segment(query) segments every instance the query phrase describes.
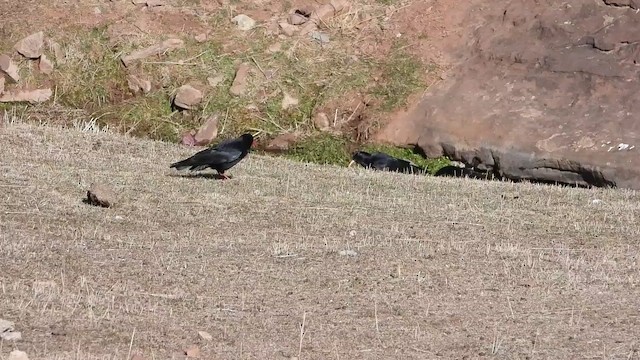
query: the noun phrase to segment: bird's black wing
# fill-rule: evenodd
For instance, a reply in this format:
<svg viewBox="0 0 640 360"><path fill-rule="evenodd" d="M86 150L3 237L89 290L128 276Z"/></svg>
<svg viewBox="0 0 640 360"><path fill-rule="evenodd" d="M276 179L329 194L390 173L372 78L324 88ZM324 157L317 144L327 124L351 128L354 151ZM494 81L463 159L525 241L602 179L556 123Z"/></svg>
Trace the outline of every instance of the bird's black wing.
<svg viewBox="0 0 640 360"><path fill-rule="evenodd" d="M227 152L231 152L236 153L237 151L238 157L241 152L242 152L243 144L242 138L237 138L233 139L228 139L221 142L214 147L212 148L214 149Z"/></svg>
<svg viewBox="0 0 640 360"><path fill-rule="evenodd" d="M203 150L184 160L175 163L170 166L179 169L190 167L190 170L199 171L211 166L215 167L217 165L222 164L236 160L241 155L241 151L236 149L218 149L219 145L215 147Z"/></svg>
<svg viewBox="0 0 640 360"><path fill-rule="evenodd" d="M425 170L412 162L403 159L397 158L387 154L378 152L374 154L374 167L379 170L382 170L398 172L410 172L415 173L424 172Z"/></svg>
<svg viewBox="0 0 640 360"><path fill-rule="evenodd" d="M384 153L378 152L372 154L372 165L375 169L379 170L390 171L396 171L399 165L399 159Z"/></svg>

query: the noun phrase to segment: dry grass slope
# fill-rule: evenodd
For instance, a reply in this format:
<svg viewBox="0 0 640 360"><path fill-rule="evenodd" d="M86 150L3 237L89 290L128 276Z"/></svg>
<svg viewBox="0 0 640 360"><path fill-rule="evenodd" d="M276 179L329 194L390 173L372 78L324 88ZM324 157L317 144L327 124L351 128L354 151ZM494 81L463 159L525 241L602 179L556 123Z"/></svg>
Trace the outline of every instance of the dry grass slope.
<svg viewBox="0 0 640 360"><path fill-rule="evenodd" d="M637 358L639 331L638 194L626 191L588 190L413 176L305 164L251 155L230 172L235 178L230 181L174 176L167 164L193 152L191 148L113 135L7 123L0 131L2 154L0 184L0 314L22 331L23 341L1 344L0 359L16 348L26 351L32 359L123 359L138 353L149 359L184 359L183 349L194 344L202 350L202 358L237 359L522 358ZM111 184L122 200L114 209L91 207L80 202L92 181ZM208 342L197 337L201 329L214 337ZM357 255L342 255L349 249Z"/></svg>

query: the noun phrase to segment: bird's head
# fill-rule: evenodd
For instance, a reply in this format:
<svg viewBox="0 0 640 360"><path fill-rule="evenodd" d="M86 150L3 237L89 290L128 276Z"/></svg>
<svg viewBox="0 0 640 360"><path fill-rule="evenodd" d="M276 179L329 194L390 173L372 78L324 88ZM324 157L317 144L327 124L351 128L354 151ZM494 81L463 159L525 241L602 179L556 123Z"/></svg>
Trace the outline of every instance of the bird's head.
<svg viewBox="0 0 640 360"><path fill-rule="evenodd" d="M370 166L372 161L371 158L371 154L367 152L362 151L358 151L352 154L352 161L350 162L348 167L350 167L355 163L356 163L364 167L366 167Z"/></svg>
<svg viewBox="0 0 640 360"><path fill-rule="evenodd" d="M241 135L241 139L242 143L246 148L250 148L254 146L255 144L255 140L253 135L249 133L244 133L246 134Z"/></svg>

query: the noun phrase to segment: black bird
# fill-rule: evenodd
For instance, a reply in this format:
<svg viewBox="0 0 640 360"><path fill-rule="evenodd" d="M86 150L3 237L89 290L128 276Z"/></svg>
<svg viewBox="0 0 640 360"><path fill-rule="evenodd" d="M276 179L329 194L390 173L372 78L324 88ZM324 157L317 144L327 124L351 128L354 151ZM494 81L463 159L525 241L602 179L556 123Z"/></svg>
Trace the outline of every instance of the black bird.
<svg viewBox="0 0 640 360"><path fill-rule="evenodd" d="M355 163L356 163L366 168L372 168L377 170L407 173L424 173L426 170L406 160L397 158L384 153L378 152L370 153L362 151L353 152L352 160L349 165L350 168Z"/></svg>
<svg viewBox="0 0 640 360"><path fill-rule="evenodd" d="M230 178L223 174L243 159L248 153L254 142L253 135L246 133L237 138L226 140L213 147L203 150L186 159L171 164L169 168L175 168L180 171L187 168L191 171L199 171L208 168L215 169L225 180Z"/></svg>

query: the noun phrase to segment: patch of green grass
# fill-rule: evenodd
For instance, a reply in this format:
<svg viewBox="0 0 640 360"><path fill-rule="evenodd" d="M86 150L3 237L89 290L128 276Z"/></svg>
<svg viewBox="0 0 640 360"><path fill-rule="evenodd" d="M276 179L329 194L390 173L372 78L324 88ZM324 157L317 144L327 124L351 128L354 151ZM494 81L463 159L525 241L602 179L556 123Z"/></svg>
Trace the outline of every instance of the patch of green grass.
<svg viewBox="0 0 640 360"><path fill-rule="evenodd" d="M106 26L87 31L77 31L78 37L62 44L67 50L67 62L54 72L53 79L57 87L57 99L63 105L78 109L95 110L118 101L127 96L128 90L125 70L117 54L112 51L108 45L107 30Z"/></svg>
<svg viewBox="0 0 640 360"><path fill-rule="evenodd" d="M425 86L421 80L420 76L422 69L420 62L407 52L402 42L395 45L390 54L389 58L378 65L382 71L382 75L378 85L371 90L371 94L382 100L381 109L384 111L390 111L400 106L405 105L408 96Z"/></svg>
<svg viewBox="0 0 640 360"><path fill-rule="evenodd" d="M285 156L295 160L320 164L327 164L346 165L350 160L351 156L348 150L348 140L344 137L334 135L326 133L322 133L307 137L296 143Z"/></svg>
<svg viewBox="0 0 640 360"><path fill-rule="evenodd" d="M143 96L138 96L118 104L102 108L102 109L94 114L95 118L99 119L98 123L101 125L117 126L120 131L139 137L147 137L159 140L172 141L176 141L179 134L176 123L182 115L176 112L172 112L169 99L169 95L161 91L157 91Z"/></svg>
<svg viewBox="0 0 640 360"><path fill-rule="evenodd" d="M372 153L375 152L382 152L398 158L413 162L415 164L428 170L429 174L433 174L443 167L450 165L450 161L447 157L442 157L431 159L426 158L416 152L412 149L380 144L364 144L360 150Z"/></svg>
<svg viewBox="0 0 640 360"><path fill-rule="evenodd" d="M323 164L333 164L346 166L351 160L352 155L350 149L354 148L356 144L352 143L348 137L335 135L327 133L317 133L301 140L292 146L292 147L284 156L299 161ZM382 152L398 158L410 161L421 167L425 168L431 174L433 174L443 167L451 164L449 159L445 157L441 157L433 159L427 159L412 149L381 144L364 144L357 149L368 152Z"/></svg>

